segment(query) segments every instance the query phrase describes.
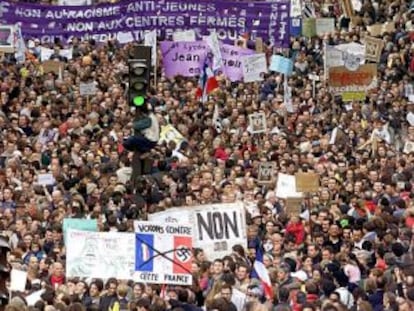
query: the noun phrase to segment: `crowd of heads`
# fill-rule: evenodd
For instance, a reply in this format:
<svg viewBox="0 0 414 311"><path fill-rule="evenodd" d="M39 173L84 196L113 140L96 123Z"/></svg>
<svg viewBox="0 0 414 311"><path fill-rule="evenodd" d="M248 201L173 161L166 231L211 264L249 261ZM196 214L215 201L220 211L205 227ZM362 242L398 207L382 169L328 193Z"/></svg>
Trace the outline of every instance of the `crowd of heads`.
<svg viewBox="0 0 414 311"><path fill-rule="evenodd" d="M414 264L413 260L414 194L414 149L407 150L406 142L414 142L414 125L407 116L414 113L413 95L414 57L414 16L405 0L388 1L364 1L360 13L351 21L338 13L334 4L326 11L316 2L317 11L327 17L334 17L339 28L335 33L313 38L291 38L291 48L283 51L269 46L265 46L268 56L276 51L294 59L294 73L287 79L292 91L293 113L289 112L284 102L283 75L275 73L266 74L263 81L253 83L231 82L220 74L218 89L202 104L196 94L198 79L179 77L168 79L162 74L162 58L159 65L159 75L147 102L162 126L171 124L184 136L185 142L163 141L151 152L149 167L134 186L131 181L133 153L126 151L121 143L133 133L134 114L127 100L128 46L113 41L102 43L72 39L73 59L69 60L59 55L62 44L43 45L55 49L51 59L65 63L61 73L44 73L40 60L40 41L34 40L23 64L17 64L12 55L3 55L0 67L0 228L12 247L7 259L12 268L27 270L28 278L25 292L16 292L7 307L9 311L31 310L36 311L127 310L195 310L203 305L209 310L265 310L340 311L344 310L405 311L414 310ZM62 230L63 218L82 218L97 219L99 231L133 232L133 220L147 219L148 214L176 207L241 202L246 206L247 232L246 245L234 245L228 256L218 259L201 249L195 249L192 270L194 283L191 287L167 286L135 283L131 280L69 279L65 277L65 247ZM330 92L324 77L323 45L359 42L367 35L367 25L395 21L395 31L383 34L384 47L378 66L378 87L368 93L365 101L345 102ZM258 181L259 165L264 162L275 162L274 177L279 173L316 172L320 177L320 190L303 196L300 213L290 213L287 201L276 196L276 180L263 186ZM267 295L253 268L258 251L264 251L263 260L273 284L273 296ZM247 117L254 112L264 112L267 124L266 134L252 134ZM95 96L80 96L79 82L94 82L98 90ZM34 305L27 306L26 296L43 288L44 292ZM48 173L53 174L54 184L39 185L36 176ZM221 120L219 132L213 115L216 106ZM309 78L310 73L321 76L321 81L314 85ZM332 139L335 128L338 134Z"/></svg>

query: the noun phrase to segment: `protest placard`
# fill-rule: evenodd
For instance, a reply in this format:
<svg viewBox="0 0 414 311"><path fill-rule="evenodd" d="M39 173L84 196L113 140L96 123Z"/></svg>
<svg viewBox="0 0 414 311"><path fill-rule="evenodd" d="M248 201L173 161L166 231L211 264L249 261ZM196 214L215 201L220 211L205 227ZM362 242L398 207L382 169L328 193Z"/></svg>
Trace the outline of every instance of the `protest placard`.
<svg viewBox="0 0 414 311"><path fill-rule="evenodd" d="M134 41L134 37L132 33L129 31L122 31L117 33L117 41L121 44L126 44Z"/></svg>
<svg viewBox="0 0 414 311"><path fill-rule="evenodd" d="M64 240L66 241L67 236L67 232L71 229L73 229L83 231L89 231L94 232L98 231L97 219L85 219L69 218L65 218L63 221L63 230Z"/></svg>
<svg viewBox="0 0 414 311"><path fill-rule="evenodd" d="M166 223L179 223L184 222L193 224L193 242L194 246L204 249L210 261L221 257L231 253L231 246L238 244L246 247L246 227L244 207L242 203L224 203L222 204L212 204L192 207L180 208L175 208L169 209L163 212L156 213L148 215L149 221L160 221Z"/></svg>
<svg viewBox="0 0 414 311"><path fill-rule="evenodd" d="M135 262L135 272L133 276L134 281L138 282L149 283L179 285L192 285L192 271L191 267L192 261L192 246L193 229L192 225L181 222L178 224L160 222L134 221L135 235L135 247L136 251Z"/></svg>
<svg viewBox="0 0 414 311"><path fill-rule="evenodd" d="M323 35L331 33L335 31L335 22L334 18L317 18L315 21L316 34L320 36Z"/></svg>
<svg viewBox="0 0 414 311"><path fill-rule="evenodd" d="M285 206L286 204L285 210L288 215L298 215L301 213L302 205L302 198L286 198Z"/></svg>
<svg viewBox="0 0 414 311"><path fill-rule="evenodd" d="M272 55L271 61L270 65L269 70L278 72L287 75L291 75L293 70L293 63L291 59L278 55Z"/></svg>
<svg viewBox="0 0 414 311"><path fill-rule="evenodd" d="M42 63L43 72L46 74L52 72L56 74L60 74L59 73L62 69L64 65L63 62L56 61L52 60L48 60L43 62Z"/></svg>
<svg viewBox="0 0 414 311"><path fill-rule="evenodd" d="M377 87L377 64L366 64L361 66L355 71L351 71L343 66L329 68L329 78L328 82L329 86L329 89L333 94L338 95L342 94L344 92L362 92L373 89Z"/></svg>
<svg viewBox="0 0 414 311"><path fill-rule="evenodd" d="M10 275L10 290L13 291L17 291L24 292L26 288L27 278L27 273L28 272L15 269L12 269Z"/></svg>
<svg viewBox="0 0 414 311"><path fill-rule="evenodd" d="M264 53L259 53L261 54L257 54L245 56L242 59L243 81L247 83L249 82L262 81L263 79L263 74L267 72L267 68L266 57Z"/></svg>
<svg viewBox="0 0 414 311"><path fill-rule="evenodd" d="M379 63L380 59L382 50L384 46L384 42L382 39L376 38L369 36L365 36L364 40L365 42L365 59L368 60Z"/></svg>
<svg viewBox="0 0 414 311"><path fill-rule="evenodd" d="M384 33L389 33L395 31L395 26L394 22L385 22L387 23L380 24L376 24L368 26L367 25L367 29L371 36L376 37L378 37L384 35Z"/></svg>
<svg viewBox="0 0 414 311"><path fill-rule="evenodd" d="M66 278L75 277L98 278L107 279L112 277L123 280L129 280L135 271L135 235L132 233L106 232L93 232L70 229L67 233L66 250Z"/></svg>
<svg viewBox="0 0 414 311"><path fill-rule="evenodd" d="M7 53L14 53L15 48L14 43L15 43L14 36L15 33L14 26L10 25L1 25L0 28L0 52Z"/></svg>
<svg viewBox="0 0 414 311"><path fill-rule="evenodd" d="M277 179L276 191L276 195L277 197L285 199L289 197L290 198L298 198L302 197L302 193L298 192L297 193L296 186L295 176L281 173L279 173Z"/></svg>
<svg viewBox="0 0 414 311"><path fill-rule="evenodd" d="M47 173L43 174L38 174L37 183L42 186L52 185L55 184L55 180L53 176L53 174Z"/></svg>
<svg viewBox="0 0 414 311"><path fill-rule="evenodd" d="M47 289L42 289L37 291L36 291L25 297L26 303L27 301L27 306L34 306L37 301L41 300L41 296L46 290Z"/></svg>
<svg viewBox="0 0 414 311"><path fill-rule="evenodd" d="M259 184L267 184L271 183L275 180L274 175L276 164L273 162L265 162L259 164L258 174L258 178L257 179Z"/></svg>
<svg viewBox="0 0 414 311"><path fill-rule="evenodd" d="M175 42L165 41L160 43L160 46L165 74L167 78L173 78L174 76L181 75L187 77L192 77L200 75L202 73L204 62L207 56L209 49L206 43L201 41L195 42Z"/></svg>
<svg viewBox="0 0 414 311"><path fill-rule="evenodd" d="M365 63L365 46L361 44L355 43L347 43L333 46L331 45L325 45L325 60L326 68L344 66L351 70L355 70Z"/></svg>
<svg viewBox="0 0 414 311"><path fill-rule="evenodd" d="M301 17L302 13L302 5L301 0L291 0L290 15L291 18L297 17Z"/></svg>
<svg viewBox="0 0 414 311"><path fill-rule="evenodd" d="M172 125L168 124L166 125L161 126L161 130L160 135L159 144L163 144L165 142L169 143L170 141L174 141L176 144L176 146L180 146L181 144L185 139L181 133Z"/></svg>
<svg viewBox="0 0 414 311"><path fill-rule="evenodd" d="M196 41L196 37L195 32L194 30L188 30L184 31L177 31L173 33L173 41L178 42L192 42Z"/></svg>
<svg viewBox="0 0 414 311"><path fill-rule="evenodd" d="M266 132L267 126L266 117L264 112L260 112L258 113L254 113L249 115L249 131L254 134L262 133Z"/></svg>
<svg viewBox="0 0 414 311"><path fill-rule="evenodd" d="M41 47L41 52L40 59L43 63L44 62L50 59L53 54L55 54L55 50L43 47ZM63 49L59 50L59 55L66 58L66 59L71 60L73 56L73 49L71 48L69 49Z"/></svg>
<svg viewBox="0 0 414 311"><path fill-rule="evenodd" d="M308 173L301 172L299 172L295 174L296 189L298 192L315 192L319 191L320 184L319 181L319 176L317 173L313 173L307 172Z"/></svg>
<svg viewBox="0 0 414 311"><path fill-rule="evenodd" d="M85 83L81 82L79 87L80 95L82 96L95 95L97 91L95 82L93 82Z"/></svg>
<svg viewBox="0 0 414 311"><path fill-rule="evenodd" d="M364 91L360 91L362 92L342 92L341 97L342 95L342 100L343 102L362 101L366 99L366 97L367 93Z"/></svg>
<svg viewBox="0 0 414 311"><path fill-rule="evenodd" d="M237 47L230 45L226 44L222 44L220 48L223 60L223 65L222 70L225 76L229 78L232 82L239 81L243 81L243 72L241 59L245 56L254 54L255 52L249 49Z"/></svg>
<svg viewBox="0 0 414 311"><path fill-rule="evenodd" d="M314 18L304 18L302 21L302 35L309 38L316 36L316 19Z"/></svg>

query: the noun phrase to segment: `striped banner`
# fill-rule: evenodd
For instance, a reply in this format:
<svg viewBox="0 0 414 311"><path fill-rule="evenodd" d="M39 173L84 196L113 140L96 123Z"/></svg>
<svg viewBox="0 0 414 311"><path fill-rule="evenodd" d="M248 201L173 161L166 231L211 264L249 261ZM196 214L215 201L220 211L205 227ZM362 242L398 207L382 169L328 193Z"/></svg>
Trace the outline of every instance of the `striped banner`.
<svg viewBox="0 0 414 311"><path fill-rule="evenodd" d="M316 18L315 9L314 4L310 2L305 2L303 5L302 16L305 18Z"/></svg>
<svg viewBox="0 0 414 311"><path fill-rule="evenodd" d="M352 0L342 0L342 10L345 16L349 18L353 17L354 15L354 11L352 3Z"/></svg>

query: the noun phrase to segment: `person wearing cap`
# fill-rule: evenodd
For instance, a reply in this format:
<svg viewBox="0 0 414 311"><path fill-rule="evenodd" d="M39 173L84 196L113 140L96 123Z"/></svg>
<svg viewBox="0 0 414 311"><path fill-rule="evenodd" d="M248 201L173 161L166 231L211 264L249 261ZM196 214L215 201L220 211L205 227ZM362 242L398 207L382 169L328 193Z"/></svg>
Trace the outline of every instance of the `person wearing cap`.
<svg viewBox="0 0 414 311"><path fill-rule="evenodd" d="M159 122L157 116L153 112L149 110L148 104L144 102L137 106L137 117L133 123L134 133L135 134L124 140L123 145L127 151L138 151L142 153L140 154L146 153L153 149L157 144L160 138L160 127Z"/></svg>

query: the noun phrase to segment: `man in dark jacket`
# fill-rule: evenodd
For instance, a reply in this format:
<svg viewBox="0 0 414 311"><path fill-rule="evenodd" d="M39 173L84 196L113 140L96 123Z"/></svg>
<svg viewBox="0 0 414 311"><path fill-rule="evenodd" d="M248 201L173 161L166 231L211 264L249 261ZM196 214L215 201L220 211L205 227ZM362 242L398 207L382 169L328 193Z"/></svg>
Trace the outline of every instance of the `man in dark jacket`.
<svg viewBox="0 0 414 311"><path fill-rule="evenodd" d="M111 306L116 299L117 299L117 295L116 292L118 284L116 279L114 278L110 278L107 282L105 287L107 292L106 293L106 294L101 297L100 301L99 310L102 311L108 311Z"/></svg>

